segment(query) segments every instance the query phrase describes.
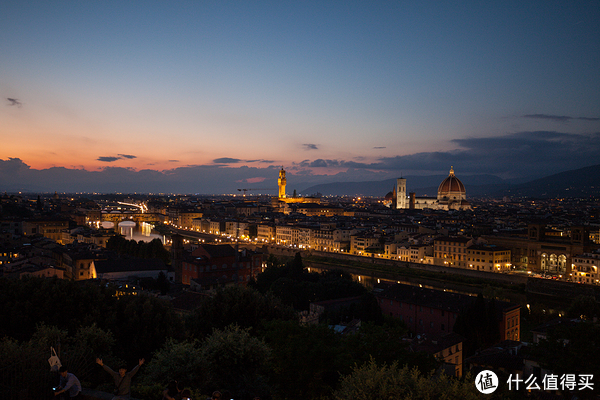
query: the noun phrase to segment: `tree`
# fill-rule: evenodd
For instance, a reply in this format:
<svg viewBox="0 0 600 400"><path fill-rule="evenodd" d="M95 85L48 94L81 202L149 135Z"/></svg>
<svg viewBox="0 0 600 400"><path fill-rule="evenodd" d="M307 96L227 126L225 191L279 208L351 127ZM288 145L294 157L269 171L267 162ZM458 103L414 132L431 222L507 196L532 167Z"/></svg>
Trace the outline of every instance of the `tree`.
<svg viewBox="0 0 600 400"><path fill-rule="evenodd" d="M160 239L154 239L149 242L131 240L127 240L121 235L113 235L107 242L107 249L116 251L117 253L140 258L158 258L168 265L171 261L171 256L169 251L165 249Z"/></svg>
<svg viewBox="0 0 600 400"><path fill-rule="evenodd" d="M92 353L98 356L106 357L111 355L114 346L116 342L114 337L111 331L102 329L97 326L95 322L92 325L79 327L74 337L74 341L77 345L89 348Z"/></svg>
<svg viewBox="0 0 600 400"><path fill-rule="evenodd" d="M580 295L575 298L572 302L567 312L568 315L572 318L579 318L587 320L591 320L598 315L599 311L599 307L595 297L593 296Z"/></svg>
<svg viewBox="0 0 600 400"><path fill-rule="evenodd" d="M300 253L296 253L295 258L281 266L276 258L270 256L267 262L270 266L262 273L257 276L255 286L262 294L270 291L285 303L291 305L298 310L307 310L311 302L363 295L367 292L366 288L353 280L349 274L338 270L326 271L320 274L316 273L309 273L304 267Z"/></svg>
<svg viewBox="0 0 600 400"><path fill-rule="evenodd" d="M113 332L118 339L116 351L120 354L127 354L126 361L132 363L161 347L165 342L167 338L181 339L184 337L183 322L173 310L171 305L168 301L144 295L133 296L132 295L120 297L111 310L105 323Z"/></svg>
<svg viewBox="0 0 600 400"><path fill-rule="evenodd" d="M160 271L156 281L156 286L159 291L160 289L160 291L162 295L166 295L168 293L170 286L170 284L166 276L163 271Z"/></svg>
<svg viewBox="0 0 600 400"><path fill-rule="evenodd" d="M403 365L408 365L411 367L417 367L423 372L427 372L437 368L439 364L431 355L421 352L409 351L407 344L401 339L407 335L408 330L405 325L395 324L393 322L389 324L377 325L373 323L366 323L362 324L357 334L343 336L343 344L346 348L346 352L350 354L352 361L359 364L367 362L371 359L380 364L390 364L395 361Z"/></svg>
<svg viewBox="0 0 600 400"><path fill-rule="evenodd" d="M142 381L147 384L152 384L159 383L165 386L171 380L176 380L180 382L182 386L197 386L203 384L206 380L205 362L202 356L202 352L200 342L196 340L178 342L169 338L161 348L154 353L152 359L145 367Z"/></svg>
<svg viewBox="0 0 600 400"><path fill-rule="evenodd" d="M440 399L474 400L481 398L471 378L467 377L463 381L452 378L444 374L434 376L433 374L423 375L418 369L405 366L400 369L395 361L389 366L385 365L379 366L373 359L361 366L355 366L352 373L342 378L339 389L334 393L334 398L340 400L352 399L356 400L389 399L401 400ZM499 398L488 394L486 398Z"/></svg>
<svg viewBox="0 0 600 400"><path fill-rule="evenodd" d="M477 349L488 347L500 341L500 331L498 327L498 320L499 318L495 300L493 299L486 301L480 293L475 300L461 312L456 321L453 330L457 333L466 338L464 345L464 354L467 356L473 355Z"/></svg>
<svg viewBox="0 0 600 400"><path fill-rule="evenodd" d="M211 333L213 329L222 329L234 323L243 328L258 328L263 322L278 319L288 320L295 319L295 312L290 307L285 305L277 298L270 294L263 295L254 289L240 286L231 286L218 291L213 297L206 298L200 305L186 320L186 324L191 334L197 338L201 338Z"/></svg>
<svg viewBox="0 0 600 400"><path fill-rule="evenodd" d="M321 317L321 321L327 321L336 324L342 322L348 322L354 319L360 319L363 323L371 321L379 324L383 323L384 318L382 314L381 309L375 297L372 293L364 293L357 302L353 303L348 306L329 311L326 310Z"/></svg>
<svg viewBox="0 0 600 400"><path fill-rule="evenodd" d="M531 352L543 368L547 369L558 375L567 374L591 374L595 377L600 376L600 325L591 322L583 321L568 321L563 321L549 331L548 339L540 341L531 347Z"/></svg>
<svg viewBox="0 0 600 400"><path fill-rule="evenodd" d="M271 367L271 377L279 398L296 399L310 399L319 398L330 394L338 381L340 372L349 372L352 358L342 345L342 337L324 325L301 326L295 321L272 321L267 326L265 337L267 344L272 348L273 352Z"/></svg>
<svg viewBox="0 0 600 400"><path fill-rule="evenodd" d="M249 329L244 329L232 324L223 330L215 330L202 344L201 357L207 369L207 383L204 388L208 391L228 389L235 399L250 399L255 396L266 397L270 396L270 388L267 384L265 377L266 373L265 368L271 355L271 350L264 341L250 335Z"/></svg>

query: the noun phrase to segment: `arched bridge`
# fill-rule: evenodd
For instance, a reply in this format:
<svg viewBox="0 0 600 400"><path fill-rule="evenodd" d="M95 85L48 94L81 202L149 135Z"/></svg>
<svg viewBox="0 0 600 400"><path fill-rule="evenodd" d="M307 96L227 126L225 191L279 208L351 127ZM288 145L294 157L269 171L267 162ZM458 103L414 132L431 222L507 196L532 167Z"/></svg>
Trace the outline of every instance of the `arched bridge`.
<svg viewBox="0 0 600 400"><path fill-rule="evenodd" d="M138 223L143 222L153 222L157 221L162 222L165 220L165 215L157 213L118 213L113 212L109 213L101 213L101 222L107 221L112 222L117 226L119 222L126 221L130 221Z"/></svg>

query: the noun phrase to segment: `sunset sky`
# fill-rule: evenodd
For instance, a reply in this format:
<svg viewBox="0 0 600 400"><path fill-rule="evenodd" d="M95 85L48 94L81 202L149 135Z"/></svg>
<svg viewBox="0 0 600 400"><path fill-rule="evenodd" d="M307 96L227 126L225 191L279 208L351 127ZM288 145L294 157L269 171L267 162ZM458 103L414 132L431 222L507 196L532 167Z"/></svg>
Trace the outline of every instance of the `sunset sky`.
<svg viewBox="0 0 600 400"><path fill-rule="evenodd" d="M0 185L33 179L58 183L73 176L117 177L126 168L135 180L169 176L183 181L187 175L204 174L204 192L212 185L231 179L232 187L269 180L283 164L290 176L305 182L380 180L404 174L446 174L451 164L459 174L489 173L508 178L534 177L600 163L600 1L504 1L500 2L330 1L23 1L0 2Z"/></svg>

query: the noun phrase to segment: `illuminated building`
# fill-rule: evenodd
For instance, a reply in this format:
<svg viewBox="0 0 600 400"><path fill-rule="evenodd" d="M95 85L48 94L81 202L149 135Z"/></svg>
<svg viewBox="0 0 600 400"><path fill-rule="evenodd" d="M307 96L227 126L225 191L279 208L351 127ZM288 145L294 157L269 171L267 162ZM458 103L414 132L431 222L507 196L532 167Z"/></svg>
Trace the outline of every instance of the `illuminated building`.
<svg viewBox="0 0 600 400"><path fill-rule="evenodd" d="M278 184L279 192L279 199L285 199L286 197L286 189L285 191L287 181L286 178L286 172L282 167L280 171L279 172Z"/></svg>
<svg viewBox="0 0 600 400"><path fill-rule="evenodd" d="M574 282L591 284L599 284L600 275L598 271L600 264L600 253L584 253L573 257L572 272L573 280Z"/></svg>
<svg viewBox="0 0 600 400"><path fill-rule="evenodd" d="M480 271L499 272L510 271L511 267L511 253L509 249L500 247L493 245L477 244L467 248L467 263L469 268Z"/></svg>
<svg viewBox="0 0 600 400"><path fill-rule="evenodd" d="M465 237L440 237L435 239L434 244L434 255L436 264L445 266L463 268L467 268L467 248L475 243L473 239Z"/></svg>
<svg viewBox="0 0 600 400"><path fill-rule="evenodd" d="M398 209L423 209L446 210L467 210L471 209L470 203L466 199L466 191L462 182L455 176L452 166L448 177L443 180L438 188L437 198L427 197L418 197L413 193L406 194L406 186L407 180L404 178L398 178L392 196L391 207Z"/></svg>
<svg viewBox="0 0 600 400"><path fill-rule="evenodd" d="M282 209L286 209L285 204L296 203L312 203L321 204L321 198L307 197L288 197L286 193L286 185L287 183L286 172L283 168L279 171L278 186L278 197L272 197L272 204L274 207L278 207Z"/></svg>

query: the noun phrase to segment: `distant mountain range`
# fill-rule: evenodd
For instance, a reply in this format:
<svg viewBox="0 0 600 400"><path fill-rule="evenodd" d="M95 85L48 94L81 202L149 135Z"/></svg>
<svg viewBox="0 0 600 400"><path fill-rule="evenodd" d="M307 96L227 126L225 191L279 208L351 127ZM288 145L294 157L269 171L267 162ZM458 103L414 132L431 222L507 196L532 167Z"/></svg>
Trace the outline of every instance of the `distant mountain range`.
<svg viewBox="0 0 600 400"><path fill-rule="evenodd" d="M600 196L600 164L575 170L566 171L546 177L519 184L510 183L494 175L472 175L456 176L464 183L467 193L467 197L521 197L544 198L579 197ZM381 181L351 182L338 182L311 186L300 192L305 195L310 195L318 193L323 195L370 196L376 196L383 197L395 187L396 179L389 179ZM406 176L407 182L407 192L414 192L418 196L437 196L437 189L440 184L448 175L431 175L429 176Z"/></svg>

